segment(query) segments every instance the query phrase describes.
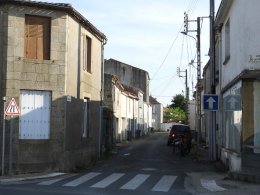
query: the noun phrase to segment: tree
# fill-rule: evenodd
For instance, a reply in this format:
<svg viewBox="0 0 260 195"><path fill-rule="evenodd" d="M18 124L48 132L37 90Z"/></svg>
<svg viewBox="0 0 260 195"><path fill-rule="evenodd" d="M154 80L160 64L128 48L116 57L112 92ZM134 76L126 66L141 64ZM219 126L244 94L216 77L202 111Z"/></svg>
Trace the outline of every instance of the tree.
<svg viewBox="0 0 260 195"><path fill-rule="evenodd" d="M187 102L185 98L182 94L177 94L176 97L175 95L171 101L173 103L168 107L173 108L179 108L185 111L187 110Z"/></svg>
<svg viewBox="0 0 260 195"><path fill-rule="evenodd" d="M178 122L180 121L185 122L187 119L187 115L184 110L181 110L183 109L176 107L178 108L167 108L165 112L164 113L164 122Z"/></svg>

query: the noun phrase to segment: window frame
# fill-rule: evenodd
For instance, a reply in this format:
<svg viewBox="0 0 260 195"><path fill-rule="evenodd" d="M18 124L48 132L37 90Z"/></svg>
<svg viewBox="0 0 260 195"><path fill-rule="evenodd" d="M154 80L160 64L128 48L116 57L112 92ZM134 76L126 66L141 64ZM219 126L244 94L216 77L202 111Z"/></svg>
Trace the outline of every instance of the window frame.
<svg viewBox="0 0 260 195"><path fill-rule="evenodd" d="M89 36L85 35L84 38L83 56L83 70L89 72L87 73L91 73L91 69L92 53L92 40Z"/></svg>

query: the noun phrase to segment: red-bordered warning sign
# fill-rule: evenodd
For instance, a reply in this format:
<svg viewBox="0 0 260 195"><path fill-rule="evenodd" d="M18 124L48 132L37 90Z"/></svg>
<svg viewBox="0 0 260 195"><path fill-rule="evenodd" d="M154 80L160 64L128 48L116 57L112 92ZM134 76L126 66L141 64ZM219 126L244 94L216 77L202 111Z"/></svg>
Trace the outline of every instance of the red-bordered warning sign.
<svg viewBox="0 0 260 195"><path fill-rule="evenodd" d="M14 98L12 98L6 110L5 109L5 114L8 115L19 115L20 113L19 109Z"/></svg>

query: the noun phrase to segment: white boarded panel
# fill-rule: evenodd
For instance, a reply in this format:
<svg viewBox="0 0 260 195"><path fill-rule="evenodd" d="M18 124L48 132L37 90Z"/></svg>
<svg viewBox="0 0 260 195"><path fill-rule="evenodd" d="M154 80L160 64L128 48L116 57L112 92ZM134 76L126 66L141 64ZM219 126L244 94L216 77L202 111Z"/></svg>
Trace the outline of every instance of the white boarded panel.
<svg viewBox="0 0 260 195"><path fill-rule="evenodd" d="M22 139L49 139L50 126L50 122L51 100L51 92L47 91L37 91L25 90L21 90L20 101L21 113L20 117L19 132L19 138Z"/></svg>

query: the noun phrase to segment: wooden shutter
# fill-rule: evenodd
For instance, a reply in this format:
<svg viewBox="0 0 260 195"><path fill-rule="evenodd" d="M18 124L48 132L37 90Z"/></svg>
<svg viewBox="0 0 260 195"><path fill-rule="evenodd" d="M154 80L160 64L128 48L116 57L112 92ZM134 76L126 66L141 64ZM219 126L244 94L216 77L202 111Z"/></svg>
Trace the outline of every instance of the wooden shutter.
<svg viewBox="0 0 260 195"><path fill-rule="evenodd" d="M25 57L31 59L49 60L50 58L50 19L46 17L30 16L25 16Z"/></svg>

